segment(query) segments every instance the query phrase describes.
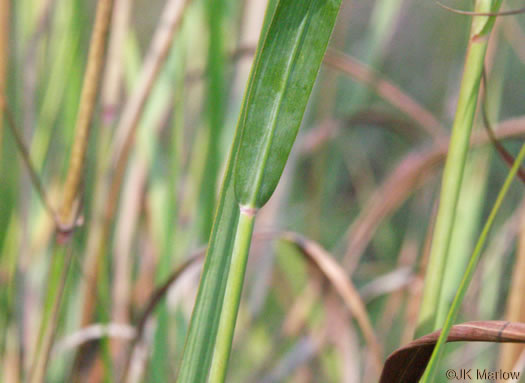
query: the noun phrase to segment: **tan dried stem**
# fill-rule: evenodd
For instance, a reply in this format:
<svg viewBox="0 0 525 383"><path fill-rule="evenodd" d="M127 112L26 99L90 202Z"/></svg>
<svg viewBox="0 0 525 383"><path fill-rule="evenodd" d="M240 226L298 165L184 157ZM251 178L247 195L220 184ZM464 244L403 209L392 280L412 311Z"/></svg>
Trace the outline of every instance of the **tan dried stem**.
<svg viewBox="0 0 525 383"><path fill-rule="evenodd" d="M92 121L94 109L102 71L107 34L110 22L113 0L99 0L96 11L95 21L89 50L87 66L85 73L75 131L75 136L72 150L70 158L69 166L64 188L63 200L60 212L60 217L62 224L69 225L73 223L75 198L77 198L82 177L84 162L86 156L90 127Z"/></svg>
<svg viewBox="0 0 525 383"><path fill-rule="evenodd" d="M104 77L103 87L101 92L103 124L108 125L113 123L121 97L121 93L123 73L123 68L124 48L126 45L126 39L128 34L129 22L132 6L131 0L115 0L114 11L112 15L111 26L111 34L110 32L107 54L107 59Z"/></svg>
<svg viewBox="0 0 525 383"><path fill-rule="evenodd" d="M125 105L122 115L118 124L113 146L111 151L113 168L119 173L119 169L125 166L133 143L135 132L141 117L148 97L159 74L168 56L175 34L181 23L185 8L190 2L190 0L168 0L162 13L161 19L156 30L146 57L145 62L142 68L137 81L137 85L130 98ZM114 183L120 184L121 180L117 180L118 176L116 176Z"/></svg>

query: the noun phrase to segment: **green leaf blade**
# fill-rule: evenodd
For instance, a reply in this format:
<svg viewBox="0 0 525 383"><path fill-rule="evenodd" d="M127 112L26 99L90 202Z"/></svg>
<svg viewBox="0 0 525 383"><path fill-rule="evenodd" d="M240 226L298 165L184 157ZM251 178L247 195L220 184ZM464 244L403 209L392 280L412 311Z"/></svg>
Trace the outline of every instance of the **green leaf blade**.
<svg viewBox="0 0 525 383"><path fill-rule="evenodd" d="M245 119L240 121L242 137L235 170L235 189L237 198L240 204L258 208L265 204L275 189L282 173L296 136L323 57L333 28L340 4L339 0L311 0L304 2L289 0L280 0L269 29L254 65L255 78L247 94Z"/></svg>

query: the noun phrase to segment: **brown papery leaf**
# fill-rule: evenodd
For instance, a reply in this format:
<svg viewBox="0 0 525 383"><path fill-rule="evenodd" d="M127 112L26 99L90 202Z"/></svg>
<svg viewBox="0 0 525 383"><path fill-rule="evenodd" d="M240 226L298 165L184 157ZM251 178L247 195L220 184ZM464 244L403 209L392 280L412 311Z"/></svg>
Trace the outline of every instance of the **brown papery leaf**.
<svg viewBox="0 0 525 383"><path fill-rule="evenodd" d="M380 383L417 383L423 374L428 363L435 345L439 337L441 330L439 330L417 339L393 352L386 360L380 379ZM481 342L504 343L525 343L525 323L516 323L505 321L473 321L453 326L448 337L447 342Z"/></svg>
<svg viewBox="0 0 525 383"><path fill-rule="evenodd" d="M382 349L374 330L364 304L357 290L346 275L344 270L333 258L328 252L317 243L297 233L289 232L283 232L281 238L290 242L297 246L306 257L313 262L313 263L326 278L334 289L340 296L345 304L351 312L360 327L374 357L373 362L379 371L381 367Z"/></svg>

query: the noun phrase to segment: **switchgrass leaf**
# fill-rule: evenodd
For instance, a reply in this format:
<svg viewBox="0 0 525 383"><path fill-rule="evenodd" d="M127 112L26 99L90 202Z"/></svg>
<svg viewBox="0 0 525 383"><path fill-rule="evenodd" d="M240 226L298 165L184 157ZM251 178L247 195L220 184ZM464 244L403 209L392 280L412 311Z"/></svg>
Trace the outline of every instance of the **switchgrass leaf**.
<svg viewBox="0 0 525 383"><path fill-rule="evenodd" d="M261 207L269 199L276 187L282 173L302 119L304 112L333 28L340 4L340 0L308 0L299 2L294 0L281 0L278 4L267 32L259 48L253 67L254 79L247 92L244 105L246 112L240 123L241 141L235 169L235 191L239 204L251 207Z"/></svg>

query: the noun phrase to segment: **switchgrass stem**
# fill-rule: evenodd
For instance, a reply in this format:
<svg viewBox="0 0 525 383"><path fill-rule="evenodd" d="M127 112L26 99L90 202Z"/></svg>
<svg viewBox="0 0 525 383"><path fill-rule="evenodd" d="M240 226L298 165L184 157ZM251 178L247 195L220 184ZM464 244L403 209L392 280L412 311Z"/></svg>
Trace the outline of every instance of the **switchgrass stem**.
<svg viewBox="0 0 525 383"><path fill-rule="evenodd" d="M237 229L234 242L229 277L227 282L223 306L219 323L217 339L213 355L209 379L208 383L221 383L225 381L228 363L231 351L234 332L239 306L243 284L254 224L255 215L253 213L253 209L247 209L241 208Z"/></svg>
<svg viewBox="0 0 525 383"><path fill-rule="evenodd" d="M451 241L455 220L460 190L464 172L478 97L488 40L494 22L492 18L477 16L472 21L469 44L466 56L463 75L447 158L443 172L439 206L432 241L430 257L425 278L425 283L422 302L419 315L416 337L424 335L441 327L443 323L444 313L439 306L446 263ZM486 10L497 11L502 0L477 0L475 8L476 12Z"/></svg>

